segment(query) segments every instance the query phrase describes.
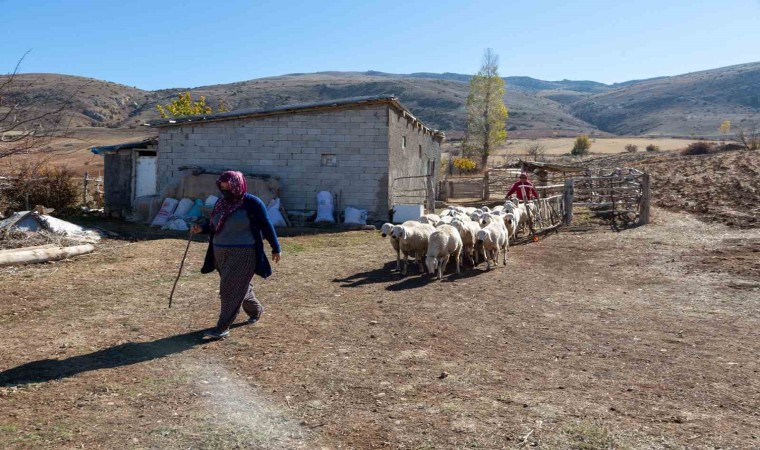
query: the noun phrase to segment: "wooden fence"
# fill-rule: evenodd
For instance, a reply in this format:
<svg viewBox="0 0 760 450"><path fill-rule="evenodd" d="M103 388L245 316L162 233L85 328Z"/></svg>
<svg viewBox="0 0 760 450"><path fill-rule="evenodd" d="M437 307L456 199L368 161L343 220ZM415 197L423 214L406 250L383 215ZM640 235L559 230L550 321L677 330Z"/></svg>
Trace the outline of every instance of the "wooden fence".
<svg viewBox="0 0 760 450"><path fill-rule="evenodd" d="M621 223L625 225L643 225L649 223L651 190L649 175L635 169L589 169L581 173L539 173L533 177L541 199L529 201L527 222L532 233L548 230L558 227L561 223L570 224L572 220L573 208L586 208L594 214L611 220L614 224ZM493 169L480 176L451 178L439 183L439 200L445 201L470 200L476 199L486 201L501 200L517 177L519 170L513 169Z"/></svg>
<svg viewBox="0 0 760 450"><path fill-rule="evenodd" d="M649 223L651 194L649 175L635 169L615 169L614 171L596 176L591 176L572 179L573 206L579 206L586 207L595 214L610 219L614 223L621 222L627 225L635 224L642 225Z"/></svg>
<svg viewBox="0 0 760 450"><path fill-rule="evenodd" d="M391 206L401 204L419 204L424 205L427 209L432 211L435 206L435 191L432 176L426 175L421 176L414 176L400 177L393 179L391 187Z"/></svg>

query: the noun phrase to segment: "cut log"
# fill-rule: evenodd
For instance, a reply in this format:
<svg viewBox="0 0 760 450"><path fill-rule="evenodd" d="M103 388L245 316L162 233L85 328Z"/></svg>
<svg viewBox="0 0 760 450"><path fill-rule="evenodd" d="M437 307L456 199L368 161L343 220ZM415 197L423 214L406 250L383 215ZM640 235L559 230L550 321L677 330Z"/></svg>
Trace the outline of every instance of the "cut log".
<svg viewBox="0 0 760 450"><path fill-rule="evenodd" d="M55 244L45 244L45 245L22 247L10 249L4 249L0 250L0 255L2 255L10 253L14 253L20 251L28 251L32 250L45 249L59 247L59 245Z"/></svg>
<svg viewBox="0 0 760 450"><path fill-rule="evenodd" d="M59 248L46 248L30 250L21 249L15 252L5 253L0 255L0 266L19 264L25 264L36 263L66 259L70 257L90 253L96 248L91 244L82 245Z"/></svg>

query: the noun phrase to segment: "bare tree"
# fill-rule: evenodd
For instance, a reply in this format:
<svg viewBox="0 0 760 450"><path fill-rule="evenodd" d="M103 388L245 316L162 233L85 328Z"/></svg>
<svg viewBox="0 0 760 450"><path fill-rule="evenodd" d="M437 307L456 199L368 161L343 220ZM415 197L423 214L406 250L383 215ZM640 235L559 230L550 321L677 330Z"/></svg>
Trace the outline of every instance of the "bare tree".
<svg viewBox="0 0 760 450"><path fill-rule="evenodd" d="M546 148L540 141L536 140L532 140L528 145L526 149L527 155L534 161L543 161L545 157Z"/></svg>
<svg viewBox="0 0 760 450"><path fill-rule="evenodd" d="M757 122L754 122L746 129L742 127L738 128L737 136L737 140L748 150L756 150L760 149L760 128L758 128Z"/></svg>
<svg viewBox="0 0 760 450"><path fill-rule="evenodd" d="M27 52L18 61L12 73L5 76L0 77L0 159L19 154L46 153L51 151L49 144L53 138L63 136L68 127L71 120L71 114L67 114L67 109L71 104L76 92L72 93L62 100L46 106L43 110L29 108L25 103L27 96L35 82L19 80L19 71L22 62L29 52Z"/></svg>

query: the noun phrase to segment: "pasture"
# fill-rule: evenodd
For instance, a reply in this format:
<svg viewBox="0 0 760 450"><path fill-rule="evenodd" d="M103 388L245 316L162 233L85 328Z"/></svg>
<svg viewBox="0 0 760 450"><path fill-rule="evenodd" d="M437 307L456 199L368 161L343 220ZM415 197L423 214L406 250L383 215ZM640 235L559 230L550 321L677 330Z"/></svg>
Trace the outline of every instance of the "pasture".
<svg viewBox="0 0 760 450"><path fill-rule="evenodd" d="M213 324L218 311L217 276L198 274L206 244L194 242L171 310L166 302L185 244L183 235L135 241L107 240L96 253L65 262L0 269L0 347L0 440L5 448L419 448L751 448L760 445L757 427L760 385L758 229L740 230L698 220L693 216L654 209L652 225L618 232L579 214L574 225L534 243L510 247L508 264L487 272L482 265L437 281L427 275L394 273L395 253L378 232L354 232L283 238L284 257L269 280L256 279L257 294L267 310L259 324L235 327L227 341L202 342L200 332Z"/></svg>

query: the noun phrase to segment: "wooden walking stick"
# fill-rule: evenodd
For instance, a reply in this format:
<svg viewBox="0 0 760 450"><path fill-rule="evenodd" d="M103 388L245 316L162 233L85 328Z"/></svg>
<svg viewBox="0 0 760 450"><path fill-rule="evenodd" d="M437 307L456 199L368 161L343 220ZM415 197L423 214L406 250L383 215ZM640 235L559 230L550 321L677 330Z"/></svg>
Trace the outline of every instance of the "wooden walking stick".
<svg viewBox="0 0 760 450"><path fill-rule="evenodd" d="M180 265L179 270L169 297L169 308L171 308L172 304L173 295L174 293L184 265L189 248L193 236L191 232L188 239L186 248Z"/></svg>

